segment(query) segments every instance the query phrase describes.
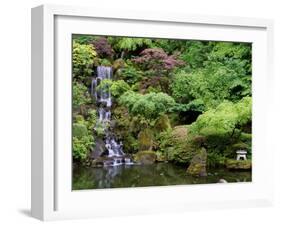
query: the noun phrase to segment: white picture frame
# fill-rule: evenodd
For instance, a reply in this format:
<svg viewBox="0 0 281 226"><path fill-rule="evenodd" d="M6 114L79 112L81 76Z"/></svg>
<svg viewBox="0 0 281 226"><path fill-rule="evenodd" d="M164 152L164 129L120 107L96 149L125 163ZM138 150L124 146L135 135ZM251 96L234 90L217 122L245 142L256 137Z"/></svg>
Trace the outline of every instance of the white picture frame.
<svg viewBox="0 0 281 226"><path fill-rule="evenodd" d="M259 206L271 205L273 200L273 181L269 176L272 170L273 154L267 141L267 108L269 104L266 100L271 94L272 80L273 23L271 20L247 18L174 14L170 13L136 12L123 12L109 9L103 10L79 7L48 5L44 5L32 9L32 187L31 213L33 217L43 220L48 220L138 214L182 211L200 209ZM109 189L85 191L71 191L71 184L71 110L71 47L70 42L72 33L129 36L174 38L249 42L253 42L253 169L253 181L249 183L189 185L160 187ZM107 205L109 201L120 205Z"/></svg>

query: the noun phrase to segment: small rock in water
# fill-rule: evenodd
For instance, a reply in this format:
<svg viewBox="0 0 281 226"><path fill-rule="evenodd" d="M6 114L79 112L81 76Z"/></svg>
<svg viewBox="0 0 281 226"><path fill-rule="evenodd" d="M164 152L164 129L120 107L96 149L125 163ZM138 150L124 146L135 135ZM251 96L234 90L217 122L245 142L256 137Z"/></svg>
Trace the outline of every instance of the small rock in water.
<svg viewBox="0 0 281 226"><path fill-rule="evenodd" d="M203 176L207 176L206 168L207 154L206 150L205 148L201 148L197 153L192 159L190 165L188 166L187 173L188 174L192 176L198 176L202 177Z"/></svg>
<svg viewBox="0 0 281 226"><path fill-rule="evenodd" d="M224 179L219 179L218 183L229 183Z"/></svg>

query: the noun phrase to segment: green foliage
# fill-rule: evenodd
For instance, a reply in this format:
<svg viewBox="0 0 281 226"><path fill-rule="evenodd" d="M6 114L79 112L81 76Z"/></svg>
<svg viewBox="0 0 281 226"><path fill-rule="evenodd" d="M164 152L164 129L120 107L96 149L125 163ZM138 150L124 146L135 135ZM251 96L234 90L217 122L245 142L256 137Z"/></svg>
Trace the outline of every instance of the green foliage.
<svg viewBox="0 0 281 226"><path fill-rule="evenodd" d="M87 88L84 84L77 82L73 82L73 98L72 102L74 107L79 107L79 106L87 104L91 102L90 94L89 93Z"/></svg>
<svg viewBox="0 0 281 226"><path fill-rule="evenodd" d="M105 134L105 126L99 122L97 122L95 128L94 128L96 133L98 137L103 137Z"/></svg>
<svg viewBox="0 0 281 226"><path fill-rule="evenodd" d="M81 137L86 136L88 135L88 131L86 125L81 123L73 123L73 136L79 138L83 138Z"/></svg>
<svg viewBox="0 0 281 226"><path fill-rule="evenodd" d="M118 71L118 78L119 78L123 80L129 84L132 85L140 81L142 78L144 74L141 70L139 70L130 63L129 62L126 66Z"/></svg>
<svg viewBox="0 0 281 226"><path fill-rule="evenodd" d="M86 120L82 115L76 115L73 125L72 129L73 141L73 158L77 161L83 161L87 158L90 151L94 144L94 138L92 135L93 129L96 123L96 111L94 110L90 110L87 112L87 116Z"/></svg>
<svg viewBox="0 0 281 226"><path fill-rule="evenodd" d="M73 148L73 156L74 160L78 161L82 161L86 159L89 153L91 148L94 144L94 139L92 135L91 134L91 130L87 127L89 126L89 122L84 119L83 116L79 115L75 117L75 121L72 128L73 128L72 132L73 138L72 136L73 145L72 150Z"/></svg>
<svg viewBox="0 0 281 226"><path fill-rule="evenodd" d="M185 47L181 54L180 59L181 59L188 63L188 66L192 69L196 69L201 68L204 66L204 62L208 59L208 53L209 53L211 49L211 44L210 46L209 42L197 41L188 41L185 43Z"/></svg>
<svg viewBox="0 0 281 226"><path fill-rule="evenodd" d="M93 42L96 38L95 36L89 35L80 35L80 34L78 35L74 34L73 37L73 41L77 42L75 43L84 44L89 44Z"/></svg>
<svg viewBox="0 0 281 226"><path fill-rule="evenodd" d="M108 40L114 48L115 49L120 51L124 50L129 51L133 51L139 48L146 46L148 47L152 45L152 40L147 38L127 38L113 37L109 37Z"/></svg>
<svg viewBox="0 0 281 226"><path fill-rule="evenodd" d="M182 164L190 163L191 160L196 152L198 148L198 146L190 140L188 138L187 131L187 127L185 126L179 126L181 127L176 127L172 129L169 129L160 133L156 136L158 143L158 152L162 153L163 156L169 161Z"/></svg>
<svg viewBox="0 0 281 226"><path fill-rule="evenodd" d="M112 64L110 60L106 59L99 59L99 65L106 66L111 66Z"/></svg>
<svg viewBox="0 0 281 226"><path fill-rule="evenodd" d="M97 114L88 90L90 85L94 70L96 65L111 66L113 70L113 80L105 79L96 88L111 92L114 103L111 108L112 114L112 121L110 129L118 139L122 140L125 153L135 154L140 150L151 150L156 151L158 158L178 163L188 164L200 148L205 148L208 154L207 163L208 167L223 166L226 160L235 158L235 151L239 148L247 150L251 158L251 69L251 44L245 43L157 39L114 37L107 37L80 35L73 35L73 106L74 110L73 137L73 158L81 162L85 162L94 144L94 137L104 137L105 131L109 124L104 125L97 121ZM177 126L182 124L186 126Z"/></svg>
<svg viewBox="0 0 281 226"><path fill-rule="evenodd" d="M82 79L88 76L90 76L93 71L93 68L94 60L97 54L93 46L89 44L79 44L75 39L73 43L72 64L73 62L73 75L75 78Z"/></svg>
<svg viewBox="0 0 281 226"><path fill-rule="evenodd" d="M81 161L86 159L88 155L89 151L89 149L93 144L93 137L91 136L84 136L80 138L76 137L73 137L73 158L76 160Z"/></svg>
<svg viewBox="0 0 281 226"><path fill-rule="evenodd" d="M113 96L118 98L119 97L124 93L130 90L130 86L123 80L116 80L118 81L114 81L110 87L110 91L112 95Z"/></svg>
<svg viewBox="0 0 281 226"><path fill-rule="evenodd" d="M172 95L177 102L180 103L187 103L191 101L194 98L190 89L192 88L192 84L191 83L192 79L190 74L188 74L183 71L182 72L175 74L174 78L173 76L173 81L171 85Z"/></svg>
<svg viewBox="0 0 281 226"><path fill-rule="evenodd" d="M173 82L171 86L173 96L178 103L183 104L187 104L192 101L196 101L197 106L199 102L200 109L208 109L213 108L225 100L236 101L246 96L250 95L250 83L246 83L242 80L240 78L241 75L237 74L234 70L219 63L213 63L213 64L204 69L197 70L191 73L186 73L183 71L178 72L173 78ZM204 108L201 105L204 104Z"/></svg>
<svg viewBox="0 0 281 226"><path fill-rule="evenodd" d="M123 80L118 80L114 81L109 79L105 79L101 81L101 82L97 88L98 90L109 91L111 91L110 92L112 96L117 98L121 96L124 93L130 90L130 86Z"/></svg>
<svg viewBox="0 0 281 226"><path fill-rule="evenodd" d="M228 135L229 137L233 136L235 129L241 126L251 120L251 111L252 107L251 102L251 97L245 97L240 101L236 104L228 101L222 102L216 109L211 109L200 115L196 121L190 127L191 133L195 134L199 134L205 136L221 136Z"/></svg>
<svg viewBox="0 0 281 226"><path fill-rule="evenodd" d="M130 114L137 116L141 116L147 119L152 119L152 120L157 118L162 114L168 111L174 104L175 103L172 97L164 93L158 92L160 93L151 93L143 95L130 91L129 91L125 93L120 97L120 103L128 108Z"/></svg>
<svg viewBox="0 0 281 226"><path fill-rule="evenodd" d="M92 109L88 111L87 124L87 126L88 130L93 131L94 127L95 127L97 120L97 114L96 110Z"/></svg>

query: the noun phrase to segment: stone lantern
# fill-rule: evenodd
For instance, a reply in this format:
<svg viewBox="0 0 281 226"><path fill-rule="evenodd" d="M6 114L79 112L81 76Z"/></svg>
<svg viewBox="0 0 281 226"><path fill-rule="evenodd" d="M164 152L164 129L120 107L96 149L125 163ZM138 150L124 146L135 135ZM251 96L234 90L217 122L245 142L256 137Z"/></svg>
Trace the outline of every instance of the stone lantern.
<svg viewBox="0 0 281 226"><path fill-rule="evenodd" d="M237 157L236 161L237 160L246 160L247 158L246 157L247 151L243 150L238 150L236 151Z"/></svg>

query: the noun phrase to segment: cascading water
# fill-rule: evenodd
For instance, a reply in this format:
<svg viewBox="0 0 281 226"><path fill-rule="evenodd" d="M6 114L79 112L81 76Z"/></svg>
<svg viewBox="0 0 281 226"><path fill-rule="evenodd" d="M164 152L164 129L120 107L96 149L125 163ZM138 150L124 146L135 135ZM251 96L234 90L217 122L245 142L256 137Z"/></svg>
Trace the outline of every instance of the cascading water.
<svg viewBox="0 0 281 226"><path fill-rule="evenodd" d="M104 66L97 66L97 76L92 80L91 89L91 94L95 99L99 107L97 111L98 113L98 124L104 129L105 133L104 142L105 142L105 146L108 152L107 156L114 160L109 165L131 164L131 160L125 157L123 150L123 145L121 141L117 142L115 137L113 133L109 130L111 123L111 111L112 101L111 94L107 86L101 89L97 89L97 86L105 79L112 79L112 68Z"/></svg>

